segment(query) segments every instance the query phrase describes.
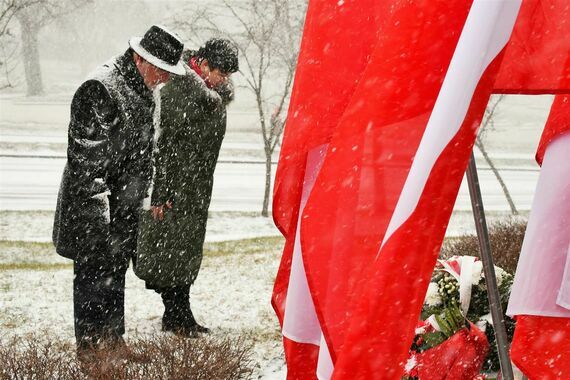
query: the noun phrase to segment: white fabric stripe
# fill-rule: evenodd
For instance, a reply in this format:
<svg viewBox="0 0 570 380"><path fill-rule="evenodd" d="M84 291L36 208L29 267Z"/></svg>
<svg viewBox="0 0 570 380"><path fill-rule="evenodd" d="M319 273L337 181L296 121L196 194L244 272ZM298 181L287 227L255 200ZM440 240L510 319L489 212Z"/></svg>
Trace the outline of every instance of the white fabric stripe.
<svg viewBox="0 0 570 380"><path fill-rule="evenodd" d="M568 248L566 252L566 260L565 269L562 278L561 283L556 302L558 306L562 307L570 311L570 242Z"/></svg>
<svg viewBox="0 0 570 380"><path fill-rule="evenodd" d="M301 217L305 206L321 166L324 160L327 144L312 149L308 154L301 202L299 216L292 261L283 324L282 335L295 342L313 344L319 346L321 342L322 333L311 296L303 263L301 246L300 242L301 224Z"/></svg>
<svg viewBox="0 0 570 380"><path fill-rule="evenodd" d="M537 185L512 289L506 315L535 315L540 316L570 318L570 253L568 249L570 242L570 164L570 132L566 132L552 141L547 147Z"/></svg>
<svg viewBox="0 0 570 380"><path fill-rule="evenodd" d="M472 5L445 78L410 171L387 230L382 246L387 242L390 237L409 217L416 207L435 162L450 141L460 129L470 105L474 91L484 71L508 42L521 4L521 0L475 0Z"/></svg>
<svg viewBox="0 0 570 380"><path fill-rule="evenodd" d="M475 257L469 256L464 256L461 260L461 268L459 284L459 288L461 309L465 317L469 309L471 298L472 282Z"/></svg>
<svg viewBox="0 0 570 380"><path fill-rule="evenodd" d="M298 228L296 234L289 283L287 293L285 312L282 331L283 336L298 343L307 343L316 345L320 344L322 334L308 285L302 258L300 239L300 228ZM299 217L299 227L301 222Z"/></svg>
<svg viewBox="0 0 570 380"><path fill-rule="evenodd" d="M317 376L318 380L329 380L332 376L334 368L333 364L324 336L322 336L320 346L317 367Z"/></svg>

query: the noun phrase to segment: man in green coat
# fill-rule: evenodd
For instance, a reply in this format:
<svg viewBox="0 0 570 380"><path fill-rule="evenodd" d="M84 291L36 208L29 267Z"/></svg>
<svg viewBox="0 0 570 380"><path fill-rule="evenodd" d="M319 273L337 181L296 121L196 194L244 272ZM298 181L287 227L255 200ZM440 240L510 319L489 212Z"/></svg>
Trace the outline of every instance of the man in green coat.
<svg viewBox="0 0 570 380"><path fill-rule="evenodd" d="M191 311L189 297L190 287L196 278L201 264L208 212L213 186L213 176L226 126L226 107L233 98L233 89L228 77L239 69L237 49L230 41L222 39L211 39L196 52L188 51L183 54L187 74L174 79L161 90L160 127L154 154L155 169L150 210L143 211L139 230L137 260L135 271L140 278L146 281L146 287L160 292L165 308L162 323L162 331L171 331L182 336L192 336L199 332L207 333L208 329L198 324Z"/></svg>

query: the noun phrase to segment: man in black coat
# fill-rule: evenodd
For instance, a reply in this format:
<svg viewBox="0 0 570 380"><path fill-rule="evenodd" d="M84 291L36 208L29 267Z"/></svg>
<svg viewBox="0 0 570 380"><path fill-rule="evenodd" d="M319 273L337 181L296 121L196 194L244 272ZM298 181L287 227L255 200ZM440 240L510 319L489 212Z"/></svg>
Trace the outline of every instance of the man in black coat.
<svg viewBox="0 0 570 380"><path fill-rule="evenodd" d="M130 48L124 53L98 68L77 90L71 103L71 119L69 124L67 162L63 174L54 223L53 240L58 254L74 260L74 318L78 352L86 349L123 344L125 275L130 260L135 254L139 212L152 175L153 114L154 104L152 89L168 80L171 74L185 74L180 61L183 45L178 37L159 25L150 28L142 38L134 37L129 42Z"/></svg>

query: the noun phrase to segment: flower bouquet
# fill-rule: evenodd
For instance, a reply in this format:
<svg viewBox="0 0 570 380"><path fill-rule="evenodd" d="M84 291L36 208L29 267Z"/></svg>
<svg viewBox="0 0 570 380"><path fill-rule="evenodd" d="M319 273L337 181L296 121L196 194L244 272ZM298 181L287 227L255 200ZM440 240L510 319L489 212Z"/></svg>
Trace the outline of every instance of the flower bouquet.
<svg viewBox="0 0 570 380"><path fill-rule="evenodd" d="M410 358L406 366L405 378L424 380L449 379L477 379L481 370L498 372L499 364L487 295L487 290L481 261L471 256L456 256L446 260L439 260L432 276L424 302L421 317L410 352ZM505 311L514 276L495 265L495 272L502 305ZM513 337L514 323L512 319L505 317L509 338Z"/></svg>

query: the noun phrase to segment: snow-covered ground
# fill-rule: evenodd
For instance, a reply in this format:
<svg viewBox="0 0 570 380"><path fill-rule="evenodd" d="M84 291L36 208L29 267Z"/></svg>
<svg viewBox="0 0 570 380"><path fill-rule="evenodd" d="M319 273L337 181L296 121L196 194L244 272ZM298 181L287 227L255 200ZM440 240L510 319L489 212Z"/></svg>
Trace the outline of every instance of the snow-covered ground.
<svg viewBox="0 0 570 380"><path fill-rule="evenodd" d="M213 334L221 336L240 336L254 344L254 360L256 364L256 375L268 379L284 379L283 355L277 322L270 305L270 300L274 276L278 266L281 243L280 239L272 239L260 248L254 240L244 245L255 252L243 252L243 245L234 252L217 252L215 246L207 248L200 274L191 292L191 301L197 320L212 329ZM72 262L56 255L48 244L31 245L3 244L0 254L0 268L20 265L23 269L4 269L0 278L0 340L30 334L47 337L54 336L73 342ZM125 307L127 338L160 333L163 306L159 295L145 288L144 283L129 270L127 277Z"/></svg>
<svg viewBox="0 0 570 380"><path fill-rule="evenodd" d="M275 227L271 218L262 217L257 213L223 212L211 212L209 217L206 236L206 242L215 242L267 236L280 236L280 232ZM54 211L0 211L0 240L35 242L51 242L51 237Z"/></svg>
<svg viewBox="0 0 570 380"><path fill-rule="evenodd" d="M0 95L0 268L4 268L0 277L0 336L9 337L39 331L73 340L71 289L72 273L70 262L58 257L49 245L55 200L65 153L67 123L69 118L69 94L29 99L18 94ZM255 340L256 376L267 379L283 379L285 375L278 325L269 303L272 285L279 260L281 241L276 238L264 239L274 244L238 241L240 239L280 235L269 218L259 217L263 194L264 164L232 163L236 161L261 161L264 157L254 109L239 104L230 109L228 132L222 148L220 164L217 171L206 240L210 247L192 294L192 300L198 319L214 329L214 334L246 336ZM485 137L486 147L503 177L522 216L528 215L538 174L538 167L532 159L552 97L511 97L505 98L497 109L493 127ZM158 296L144 288L144 284L129 271L127 281L126 312L128 336L157 332L160 328L161 303ZM476 153L484 201L490 222L510 214L509 206L497 182L478 151ZM466 183L461 188L447 234L456 235L475 231ZM233 253L215 254L214 242L233 240L241 248ZM243 246L250 247L253 252L243 252Z"/></svg>
<svg viewBox="0 0 570 380"><path fill-rule="evenodd" d="M72 267L70 261L57 256L49 243L57 192L64 161L66 138L69 115L69 96L62 95L30 99L17 95L1 95L0 100L0 271L0 339L34 333L47 337L54 336L73 341ZM206 252L199 277L192 289L192 304L197 318L220 336L241 336L254 343L255 376L264 379L285 379L285 369L277 319L270 305L271 292L283 242L277 237L266 239L260 248L258 242L242 239L280 235L270 218L260 217L264 180L264 164L250 163L264 160L262 140L256 128L256 114L243 109L230 109L230 122L215 180L216 187L208 225ZM143 283L129 269L126 290L126 316L127 338L160 332L160 319L163 309L159 296L145 288ZM223 254L217 253L215 242L233 241ZM231 244L236 244L240 247L233 253Z"/></svg>

